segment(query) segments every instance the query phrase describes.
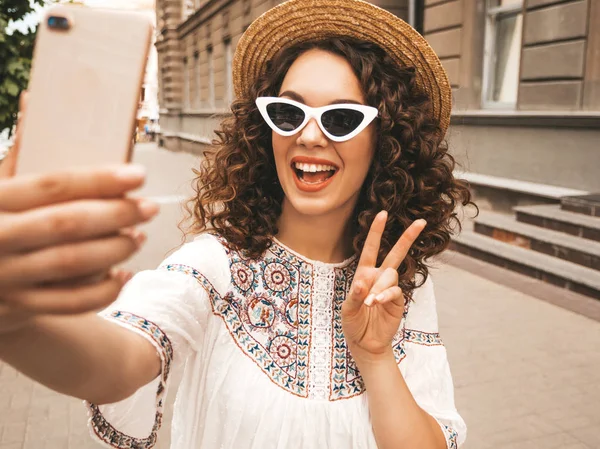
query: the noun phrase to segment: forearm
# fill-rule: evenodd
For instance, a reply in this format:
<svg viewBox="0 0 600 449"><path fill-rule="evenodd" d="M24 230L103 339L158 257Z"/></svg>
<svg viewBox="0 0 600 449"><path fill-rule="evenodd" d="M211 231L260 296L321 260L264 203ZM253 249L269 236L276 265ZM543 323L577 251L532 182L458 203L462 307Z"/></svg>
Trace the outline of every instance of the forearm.
<svg viewBox="0 0 600 449"><path fill-rule="evenodd" d="M152 380L157 375L160 368L159 359L151 344L142 337L102 318L94 314L88 314L69 317L48 316L38 317L30 326L0 337L0 358L34 380L58 392L99 404L119 401L134 393L137 389Z"/></svg>
<svg viewBox="0 0 600 449"><path fill-rule="evenodd" d="M377 441L378 449L446 449L447 445L444 434L435 419L418 406L412 395L398 367L391 348L388 353L379 357L355 357L358 366L366 387L373 430Z"/></svg>

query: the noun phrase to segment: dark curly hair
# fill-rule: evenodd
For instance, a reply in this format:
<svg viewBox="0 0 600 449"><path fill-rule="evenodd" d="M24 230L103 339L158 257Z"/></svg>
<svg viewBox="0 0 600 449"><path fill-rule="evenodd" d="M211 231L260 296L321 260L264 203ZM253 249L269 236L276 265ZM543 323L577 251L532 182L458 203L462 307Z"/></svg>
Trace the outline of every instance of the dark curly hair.
<svg viewBox="0 0 600 449"><path fill-rule="evenodd" d="M449 245L451 233L460 226L456 211L458 204L473 205L467 185L453 176L455 160L449 153L438 124L431 118L431 103L427 96L417 90L414 68L399 66L383 49L372 43L345 37L296 44L280 51L268 64L264 75L259 78L252 89L250 98L237 100L232 105L232 115L223 121L212 146L204 152L204 160L194 182L196 195L187 203L193 222L189 230L194 233L212 229L225 238L229 245L252 258L258 257L269 247L272 237L278 232L277 223L281 213L284 194L278 179L272 147L272 131L262 118L254 102L257 96L277 96L287 71L299 55L310 49L320 49L344 57L351 65L362 87L367 103L379 109L375 155L364 183L350 224L354 233L353 247L357 254L361 251L375 214L384 209L388 211L388 221L381 241L379 261L383 259L407 227L418 217L427 220L426 227L398 270L401 287L408 297L428 276L427 259L443 251Z"/></svg>

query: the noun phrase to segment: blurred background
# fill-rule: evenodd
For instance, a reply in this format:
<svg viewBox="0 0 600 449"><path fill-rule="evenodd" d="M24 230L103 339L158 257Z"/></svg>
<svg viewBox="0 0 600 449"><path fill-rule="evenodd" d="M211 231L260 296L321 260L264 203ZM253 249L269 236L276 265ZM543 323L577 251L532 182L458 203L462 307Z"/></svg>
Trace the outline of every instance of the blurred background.
<svg viewBox="0 0 600 449"><path fill-rule="evenodd" d="M454 109L447 143L459 164L455 175L468 181L482 214L474 220L464 213L463 232L454 238L450 249L435 262L432 275L436 285L441 333L447 347L456 389L456 402L469 427L466 449L600 449L600 240L600 0L376 0L376 4L406 20L427 39L446 67L454 93ZM232 57L241 34L256 17L281 1L263 0L87 0L86 6L135 9L155 20L156 28L139 105L134 161L148 167L148 183L139 193L162 204L160 216L144 227L150 238L142 250L126 265L134 271L153 268L186 238L177 227L185 216L182 205L192 194L193 170L233 98ZM60 396L22 377L9 367L0 365L0 449L97 448L87 434L85 412L80 401ZM17 110L18 95L27 85L36 26L51 1L29 0L0 0L0 148L8 146ZM168 412L158 447L169 448Z"/></svg>

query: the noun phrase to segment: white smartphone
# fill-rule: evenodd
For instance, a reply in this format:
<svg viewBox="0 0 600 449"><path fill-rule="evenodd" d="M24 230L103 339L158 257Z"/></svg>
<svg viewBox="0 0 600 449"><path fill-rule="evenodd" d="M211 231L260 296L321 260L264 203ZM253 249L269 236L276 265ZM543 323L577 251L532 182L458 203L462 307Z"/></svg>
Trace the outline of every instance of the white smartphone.
<svg viewBox="0 0 600 449"><path fill-rule="evenodd" d="M16 174L41 173L55 171L70 167L94 167L100 165L126 162L130 160L136 116L153 29L152 24L148 17L138 12L100 9L76 5L60 5L49 8L38 28L28 92L27 109L22 121L23 128Z"/></svg>

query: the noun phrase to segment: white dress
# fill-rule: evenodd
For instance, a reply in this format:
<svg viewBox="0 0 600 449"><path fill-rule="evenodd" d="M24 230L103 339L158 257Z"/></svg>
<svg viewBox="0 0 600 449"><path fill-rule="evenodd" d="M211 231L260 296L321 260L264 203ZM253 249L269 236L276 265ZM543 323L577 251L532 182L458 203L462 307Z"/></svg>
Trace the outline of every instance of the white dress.
<svg viewBox="0 0 600 449"><path fill-rule="evenodd" d="M353 360L348 352L342 331L340 312L357 264L356 257L335 265L313 261L296 253L276 240L259 260L251 260L226 247L220 237L204 234L184 246L165 260L158 269L138 273L126 286L117 301L101 314L107 318L147 338L156 348L162 360L162 375L120 403L99 406L88 404L90 416L89 425L93 437L113 448L153 448L161 424L164 395L167 388L178 388L173 413L171 449L376 449L364 384ZM453 386L445 349L438 333L436 306L432 282L428 279L415 293L393 342L394 352L401 372L418 404L438 421L447 438L448 448L458 448L466 439L466 425L455 408ZM169 386L170 374L182 369L180 385Z"/></svg>

